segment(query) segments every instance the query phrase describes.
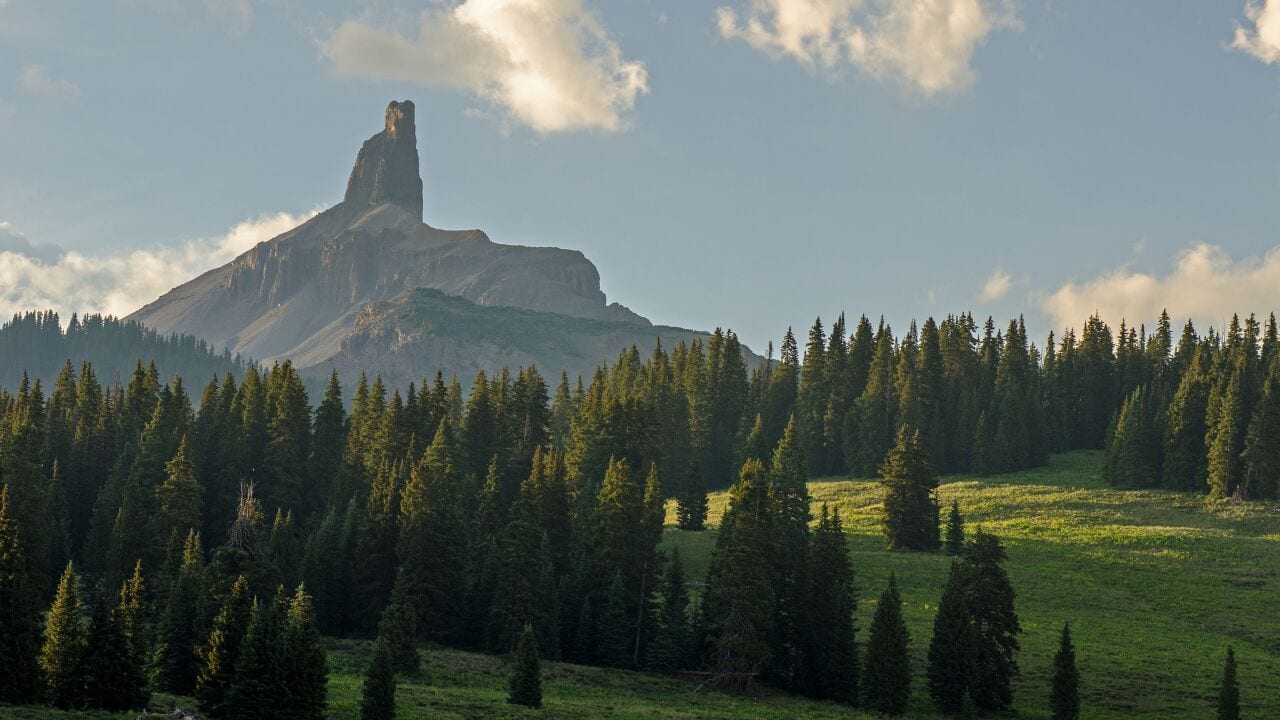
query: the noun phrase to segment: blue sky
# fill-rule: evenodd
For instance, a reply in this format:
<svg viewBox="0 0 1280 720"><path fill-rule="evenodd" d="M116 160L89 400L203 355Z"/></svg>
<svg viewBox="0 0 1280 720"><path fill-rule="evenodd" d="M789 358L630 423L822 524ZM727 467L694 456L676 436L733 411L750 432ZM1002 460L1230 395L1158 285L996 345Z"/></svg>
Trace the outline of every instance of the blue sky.
<svg viewBox="0 0 1280 720"><path fill-rule="evenodd" d="M859 0L516 0L322 2L291 0L0 0L0 311L33 304L123 312L340 198L359 142L379 129L389 99L416 100L427 223L444 228L483 228L494 241L579 248L598 265L608 296L659 322L695 327L730 326L756 348L820 314L885 314L892 322L968 309L1002 318L1023 312L1039 333L1092 312L1148 320L1161 308L1216 324L1231 310L1268 312L1280 293L1280 171L1280 0L1145 1Z"/></svg>

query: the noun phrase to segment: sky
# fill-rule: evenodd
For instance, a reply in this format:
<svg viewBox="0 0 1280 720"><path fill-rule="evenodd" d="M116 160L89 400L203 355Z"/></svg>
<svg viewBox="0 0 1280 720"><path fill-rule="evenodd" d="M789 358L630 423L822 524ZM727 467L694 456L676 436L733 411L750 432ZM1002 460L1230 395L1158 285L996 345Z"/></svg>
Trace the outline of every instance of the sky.
<svg viewBox="0 0 1280 720"><path fill-rule="evenodd" d="M842 312L894 322L969 310L1002 321L1022 313L1037 334L1080 324L1090 313L1149 324L1160 310L1220 327L1233 311L1267 313L1280 305L1280 0L1070 0L0 0L0 313L42 307L123 314L340 200L356 149L377 130L389 99L415 100L427 223L444 228L482 228L496 242L578 248L597 264L607 296L658 322L696 328L730 327L754 348Z"/></svg>

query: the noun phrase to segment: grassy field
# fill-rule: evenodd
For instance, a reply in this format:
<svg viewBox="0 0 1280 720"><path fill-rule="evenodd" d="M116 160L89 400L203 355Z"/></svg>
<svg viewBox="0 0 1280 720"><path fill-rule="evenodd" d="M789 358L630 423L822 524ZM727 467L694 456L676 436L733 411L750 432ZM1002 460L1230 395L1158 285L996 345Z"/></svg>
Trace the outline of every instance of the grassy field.
<svg viewBox="0 0 1280 720"><path fill-rule="evenodd" d="M1227 643L1236 647L1246 718L1280 718L1280 505L1233 506L1173 492L1112 490L1099 482L1100 453L1074 453L1055 457L1047 468L994 478L946 477L938 493L945 505L957 498L970 523L980 525L1004 538L1024 632L1014 717L1046 719L1049 668L1062 621L1071 621L1081 667L1084 719L1213 717L1217 678ZM402 678L397 699L400 718L481 719L492 718L773 719L819 720L867 718L852 709L765 692L760 698L732 697L659 676L551 663L545 664L543 711L506 706L507 659L442 649L429 649L420 678ZM839 507L848 531L861 593L858 624L865 629L889 572L897 572L912 636L917 675L910 718L933 718L922 675L928 640L949 561L945 555L885 551L879 525L880 492L874 480L829 479L810 484L816 507L823 502ZM361 675L371 647L366 642L335 640L330 641L330 716L343 720L357 720ZM680 548L694 580L706 570L716 532L687 533L668 528L664 545ZM133 715L59 713L45 709L0 707L4 720L122 720ZM712 523L722 514L727 497L722 492L711 496Z"/></svg>
<svg viewBox="0 0 1280 720"><path fill-rule="evenodd" d="M1273 504L1233 505L1166 491L1117 491L1100 482L1101 453L1083 452L1055 456L1047 468L989 478L945 477L938 493L945 509L955 498L969 521L1001 536L1010 555L1007 567L1018 596L1017 607L1024 630L1015 700L1019 718L1046 718L1051 661L1062 622L1070 620L1077 649L1085 718L1202 718L1212 716L1225 646L1236 647L1246 718L1280 718L1280 506ZM858 624L865 629L890 572L897 573L912 637L917 676L912 700L916 717L930 717L923 672L932 621L950 561L945 555L886 551L880 529L880 490L873 480L828 479L810 483L816 510L823 502L839 508L848 532L861 595ZM668 530L665 545L680 548L695 578L705 571L716 533ZM728 497L719 493L710 498L712 523L721 515Z"/></svg>

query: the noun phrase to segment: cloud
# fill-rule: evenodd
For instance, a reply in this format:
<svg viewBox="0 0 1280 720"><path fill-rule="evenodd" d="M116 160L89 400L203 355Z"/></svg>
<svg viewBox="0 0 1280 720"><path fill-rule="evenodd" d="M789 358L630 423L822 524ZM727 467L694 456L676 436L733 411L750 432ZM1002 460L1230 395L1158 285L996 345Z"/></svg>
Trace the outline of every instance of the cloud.
<svg viewBox="0 0 1280 720"><path fill-rule="evenodd" d="M987 302L998 300L1004 297L1012 287L1012 276L1007 272L1000 268L996 268L991 273L986 280L980 292L979 296L980 300Z"/></svg>
<svg viewBox="0 0 1280 720"><path fill-rule="evenodd" d="M591 129L612 132L622 129L638 95L648 93L648 76L643 62L624 59L620 48L596 15L584 7L584 0L466 0L449 8L424 11L420 17L416 39L354 21L344 22L322 45L339 74L396 80L432 87L448 87L467 91L505 116L542 134Z"/></svg>
<svg viewBox="0 0 1280 720"><path fill-rule="evenodd" d="M741 40L774 58L789 57L809 66L833 72L848 64L883 82L892 82L925 96L964 90L977 78L971 62L976 49L992 32L1020 27L1011 0L784 0L751 0L744 14L728 6L717 10L717 26L722 37Z"/></svg>
<svg viewBox="0 0 1280 720"><path fill-rule="evenodd" d="M243 221L218 237L187 241L177 246L93 256L76 251L63 251L53 246L32 244L7 223L0 223L0 317L7 317L16 312L39 309L53 309L64 315L95 312L123 316L151 301L178 284L227 262L255 245L290 229L317 213L313 211L297 216L283 212Z"/></svg>
<svg viewBox="0 0 1280 720"><path fill-rule="evenodd" d="M1104 274L1083 284L1067 283L1043 301L1045 311L1060 327L1077 326L1095 312L1109 322L1117 322L1121 319L1137 322L1150 321L1166 308L1174 318L1190 318L1199 325L1221 327L1233 313L1268 313L1280 305L1280 247L1273 248L1262 257L1234 260L1220 247L1198 242L1177 255L1170 273L1163 277L1123 269Z"/></svg>
<svg viewBox="0 0 1280 720"><path fill-rule="evenodd" d="M1280 63L1280 0L1264 0L1261 5L1251 1L1245 7L1245 15L1252 24L1252 28L1237 24L1232 48L1244 52L1267 64Z"/></svg>
<svg viewBox="0 0 1280 720"><path fill-rule="evenodd" d="M19 78L22 89L30 94L60 99L70 99L80 97L81 91L78 86L64 79L51 77L46 67L39 65L24 65L19 72Z"/></svg>

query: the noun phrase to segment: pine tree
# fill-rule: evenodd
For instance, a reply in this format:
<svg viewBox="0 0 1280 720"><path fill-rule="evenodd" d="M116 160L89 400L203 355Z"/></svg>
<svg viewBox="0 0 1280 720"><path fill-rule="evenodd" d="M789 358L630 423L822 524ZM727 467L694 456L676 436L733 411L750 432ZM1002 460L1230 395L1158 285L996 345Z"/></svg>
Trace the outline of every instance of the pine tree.
<svg viewBox="0 0 1280 720"><path fill-rule="evenodd" d="M536 638L532 627L527 625L521 635L515 654L515 661L510 683L508 703L522 705L533 708L540 708L542 704L541 671Z"/></svg>
<svg viewBox="0 0 1280 720"><path fill-rule="evenodd" d="M288 659L285 687L291 703L289 718L296 720L322 720L326 709L328 672L326 656L317 627L311 598L300 584L289 604L283 636L286 655Z"/></svg>
<svg viewBox="0 0 1280 720"><path fill-rule="evenodd" d="M1138 387L1127 399L1121 409L1117 419L1114 432L1109 441L1103 473L1105 479L1112 485L1130 487L1154 487L1160 475L1159 445L1152 425L1145 387Z"/></svg>
<svg viewBox="0 0 1280 720"><path fill-rule="evenodd" d="M44 696L48 703L59 708L73 708L83 705L85 691L81 665L86 640L79 589L79 579L72 564L68 564L60 579L52 606L46 620L43 645L38 661L44 678Z"/></svg>
<svg viewBox="0 0 1280 720"><path fill-rule="evenodd" d="M662 601L659 631L645 658L645 668L656 672L671 673L681 669L688 659L690 644L690 633L688 613L689 601L688 591L685 586L685 576L678 547L673 549L662 584Z"/></svg>
<svg viewBox="0 0 1280 720"><path fill-rule="evenodd" d="M802 670L804 646L806 642L806 588L810 539L809 524L811 517L806 455L801 445L800 430L796 421L791 419L773 454L769 475L770 493L777 508L779 541L774 581L775 607L770 637L768 679L784 688L799 689L802 684L816 689L822 681ZM834 583L830 589L837 594L851 589L851 571L846 567L845 577L837 577L840 568L822 569L823 573L831 572L824 579ZM832 606L834 626L824 631L834 633L836 646L845 639L838 611ZM811 666L816 669L836 660L830 657ZM832 553L826 560L839 562L842 556ZM841 531L839 543L846 541ZM833 541L830 550L837 549ZM831 597L835 604L841 601ZM840 587L843 582L850 587Z"/></svg>
<svg viewBox="0 0 1280 720"><path fill-rule="evenodd" d="M188 536L180 569L169 590L164 613L157 629L156 645L152 661L152 681L157 689L188 696L194 691L199 665L195 647L202 637L200 626L200 604L204 596L199 538L191 530Z"/></svg>
<svg viewBox="0 0 1280 720"><path fill-rule="evenodd" d="M963 551L965 539L964 519L960 512L957 500L953 500L946 526L944 545L947 553L954 556L958 555Z"/></svg>
<svg viewBox="0 0 1280 720"><path fill-rule="evenodd" d="M16 521L11 514L9 487L5 484L0 490L0 702L15 704L29 703L35 698L39 685L39 669L37 655L40 648L40 635L35 589L30 586L24 562L21 540Z"/></svg>
<svg viewBox="0 0 1280 720"><path fill-rule="evenodd" d="M707 498L707 487L699 466L695 460L689 466L683 474L676 498L678 525L681 530L692 531L699 531L704 529L708 511Z"/></svg>
<svg viewBox="0 0 1280 720"><path fill-rule="evenodd" d="M99 593L98 601L93 606L80 672L85 692L84 702L87 707L112 711L119 711L144 708L150 695L145 688L145 674L136 657L127 651L127 638L120 617L113 613L105 593Z"/></svg>
<svg viewBox="0 0 1280 720"><path fill-rule="evenodd" d="M1059 649L1055 655L1053 663L1054 669L1050 702L1052 720L1080 720L1079 677L1076 665L1075 649L1072 643L1069 625L1064 624L1061 636Z"/></svg>
<svg viewBox="0 0 1280 720"><path fill-rule="evenodd" d="M395 716L395 704L396 682L390 651L385 641L381 637L374 645L374 649L362 687L360 720L393 720Z"/></svg>
<svg viewBox="0 0 1280 720"><path fill-rule="evenodd" d="M247 582L243 576L238 576L231 586L228 596L214 619L210 635L200 649L201 666L197 676L194 697L204 711L212 717L222 717L225 713L224 702L235 675L235 667L239 658L243 639L252 614L253 607Z"/></svg>
<svg viewBox="0 0 1280 720"><path fill-rule="evenodd" d="M1202 343L1192 351L1193 355L1167 410L1163 441L1164 459L1162 474L1162 486L1172 489L1198 491L1205 487L1207 476L1206 436L1208 431L1206 420L1211 389L1209 349Z"/></svg>
<svg viewBox="0 0 1280 720"><path fill-rule="evenodd" d="M936 476L921 445L918 432L904 426L899 430L896 444L880 467L881 483L885 489L885 532L889 547L895 549L933 550L939 547L939 508L934 492L937 486Z"/></svg>
<svg viewBox="0 0 1280 720"><path fill-rule="evenodd" d="M165 465L166 479L155 491L157 502L157 513L153 521L154 529L153 536L157 542L164 542L175 533L180 537L185 537L190 531L199 532L201 528L201 491L196 476L196 470L185 434L176 453Z"/></svg>
<svg viewBox="0 0 1280 720"><path fill-rule="evenodd" d="M1242 381L1244 370L1238 367L1231 375L1219 401L1206 438L1208 446L1208 484L1212 495L1221 498L1230 497L1243 490L1243 466L1241 455L1244 445L1242 426L1245 421Z"/></svg>
<svg viewBox="0 0 1280 720"><path fill-rule="evenodd" d="M701 607L703 625L712 645L710 663L717 672L759 672L768 659L769 647L768 638L774 607L774 569L777 549L777 513L771 497L763 466L757 461L749 460L743 465L739 480L729 491L729 504L724 516L706 580L706 589Z"/></svg>
<svg viewBox="0 0 1280 720"><path fill-rule="evenodd" d="M1012 706L1012 680L1020 672L1014 656L1019 649L1017 637L1022 630L1014 607L1015 593L1001 564L1006 558L1005 550L997 537L978 529L966 547L961 562L967 609L971 617L973 650L970 694L978 710L984 713L1004 711Z"/></svg>
<svg viewBox="0 0 1280 720"><path fill-rule="evenodd" d="M963 567L958 559L952 563L947 584L939 604L928 654L928 685L931 698L940 712L951 715L959 714L971 690L973 681L975 644L973 621L967 601Z"/></svg>
<svg viewBox="0 0 1280 720"><path fill-rule="evenodd" d="M1228 647L1225 659L1222 677L1219 688L1217 708L1217 720L1240 720L1240 701L1236 661L1233 648Z"/></svg>
<svg viewBox="0 0 1280 720"><path fill-rule="evenodd" d="M394 672L409 674L415 674L420 670L421 662L417 646L417 613L407 592L407 584L403 568L397 575L390 602L384 610L378 624L379 641L385 645Z"/></svg>
<svg viewBox="0 0 1280 720"><path fill-rule="evenodd" d="M802 618L798 618L797 630L805 630L802 640L804 687L812 696L856 704L858 699L859 667L856 642L857 630L855 620L857 597L848 545L838 509L830 512L824 502L818 525L814 533L808 563L805 611Z"/></svg>
<svg viewBox="0 0 1280 720"><path fill-rule="evenodd" d="M277 720L294 716L288 687L291 663L284 640L288 601L281 588L273 602L255 602L242 642L240 656L236 664L234 677L225 697L223 711L225 717L241 720Z"/></svg>
<svg viewBox="0 0 1280 720"><path fill-rule="evenodd" d="M873 711L892 716L904 714L909 700L912 675L909 651L909 634L902 615L901 601L895 577L891 574L888 585L881 595L869 629L863 676L861 684L865 706Z"/></svg>
<svg viewBox="0 0 1280 720"><path fill-rule="evenodd" d="M1280 498L1280 362L1273 360L1262 387L1247 434L1243 456L1245 463L1245 475L1249 497L1271 499Z"/></svg>
<svg viewBox="0 0 1280 720"><path fill-rule="evenodd" d="M600 615L598 623L596 653L597 661L604 666L623 668L632 667L632 651L633 629L626 606L626 595L621 572L615 574L607 597L607 601Z"/></svg>

